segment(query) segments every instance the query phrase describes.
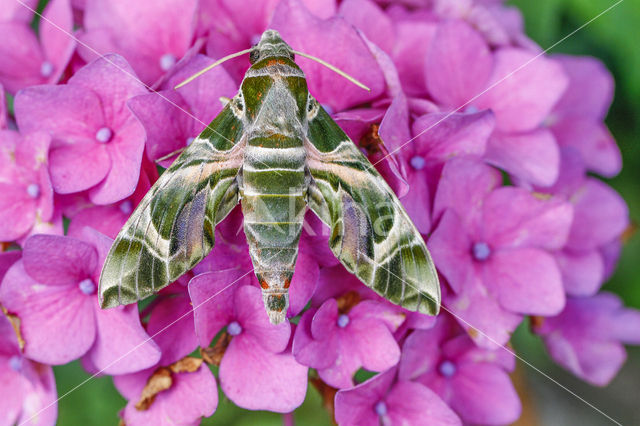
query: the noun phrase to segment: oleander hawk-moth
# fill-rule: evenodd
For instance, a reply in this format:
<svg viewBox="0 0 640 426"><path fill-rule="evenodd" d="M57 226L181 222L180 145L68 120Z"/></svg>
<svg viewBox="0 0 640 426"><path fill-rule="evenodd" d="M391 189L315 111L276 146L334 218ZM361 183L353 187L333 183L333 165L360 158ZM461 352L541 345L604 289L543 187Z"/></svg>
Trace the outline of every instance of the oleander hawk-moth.
<svg viewBox="0 0 640 426"><path fill-rule="evenodd" d="M192 268L210 252L214 245L214 229L240 201L244 218L244 228L255 273L262 288L264 303L271 322L276 324L284 321L288 305L288 289L294 270L305 211L308 206L331 229L329 247L346 268L381 296L409 310L435 315L439 310L440 292L437 274L424 241L386 182L330 116L308 92L305 76L294 60L294 52L275 30L267 30L250 53L251 66L244 77L239 92L163 174L139 204L115 240L103 267L98 290L102 308L135 302L161 289Z"/></svg>

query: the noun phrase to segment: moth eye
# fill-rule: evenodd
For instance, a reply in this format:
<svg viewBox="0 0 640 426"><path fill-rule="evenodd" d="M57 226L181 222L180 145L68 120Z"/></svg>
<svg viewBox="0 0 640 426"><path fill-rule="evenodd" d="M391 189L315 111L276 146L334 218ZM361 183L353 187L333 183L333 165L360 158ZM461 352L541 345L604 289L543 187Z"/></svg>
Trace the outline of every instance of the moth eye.
<svg viewBox="0 0 640 426"><path fill-rule="evenodd" d="M243 111L244 107L244 103L242 99L238 98L236 101L236 107L239 109L237 110Z"/></svg>

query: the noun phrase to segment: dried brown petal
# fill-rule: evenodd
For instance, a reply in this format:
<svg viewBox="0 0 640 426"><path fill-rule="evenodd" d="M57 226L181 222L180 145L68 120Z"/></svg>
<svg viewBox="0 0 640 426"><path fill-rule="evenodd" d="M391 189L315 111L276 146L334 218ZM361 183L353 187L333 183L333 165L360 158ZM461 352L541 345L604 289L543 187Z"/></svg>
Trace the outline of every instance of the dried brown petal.
<svg viewBox="0 0 640 426"><path fill-rule="evenodd" d="M143 411L148 409L154 401L157 394L170 388L173 382L171 375L171 371L165 367L160 367L151 375L142 391L140 399L135 406L137 410Z"/></svg>
<svg viewBox="0 0 640 426"><path fill-rule="evenodd" d="M25 344L23 337L20 330L20 320L18 316L10 313L4 307L0 305L0 307L3 313L7 318L10 322L13 328L17 338L20 351L23 352Z"/></svg>
<svg viewBox="0 0 640 426"><path fill-rule="evenodd" d="M195 372L202 364L204 359L192 357L188 356L172 364L168 367L172 373L186 373Z"/></svg>
<svg viewBox="0 0 640 426"><path fill-rule="evenodd" d="M223 356L232 338L228 333L224 332L222 334L214 346L212 347L201 348L200 351L202 357L205 362L211 365L219 366Z"/></svg>

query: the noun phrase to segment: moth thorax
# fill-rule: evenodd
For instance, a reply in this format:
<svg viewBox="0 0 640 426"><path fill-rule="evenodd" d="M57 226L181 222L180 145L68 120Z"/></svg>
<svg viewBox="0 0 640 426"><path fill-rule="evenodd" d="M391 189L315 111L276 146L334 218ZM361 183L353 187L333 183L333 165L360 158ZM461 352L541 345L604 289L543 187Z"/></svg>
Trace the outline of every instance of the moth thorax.
<svg viewBox="0 0 640 426"><path fill-rule="evenodd" d="M288 289L263 289L262 293L263 295L263 300L270 322L277 325L285 320L287 311L289 304L289 300Z"/></svg>

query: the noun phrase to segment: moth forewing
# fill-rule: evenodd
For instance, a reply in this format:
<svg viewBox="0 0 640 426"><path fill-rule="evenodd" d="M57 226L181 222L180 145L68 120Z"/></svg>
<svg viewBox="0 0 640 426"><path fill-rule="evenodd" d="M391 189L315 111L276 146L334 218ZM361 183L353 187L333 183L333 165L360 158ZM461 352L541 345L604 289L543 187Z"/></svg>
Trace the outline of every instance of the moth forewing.
<svg viewBox="0 0 640 426"><path fill-rule="evenodd" d="M408 309L433 314L438 312L440 297L437 275L425 244L388 185L340 128L309 94L303 73L294 61L293 52L276 31L268 30L262 36L260 43L251 50L251 65L244 78L239 92L213 121L164 173L141 202L116 238L103 267L99 292L102 306L107 307L134 302L164 287L194 266L210 251L214 243L214 228L240 200L244 217L243 226L255 272L263 292L263 298L270 321L275 324L285 321L288 305L288 290L295 267L306 205L331 228L330 247L339 260L367 285L387 299Z"/></svg>

